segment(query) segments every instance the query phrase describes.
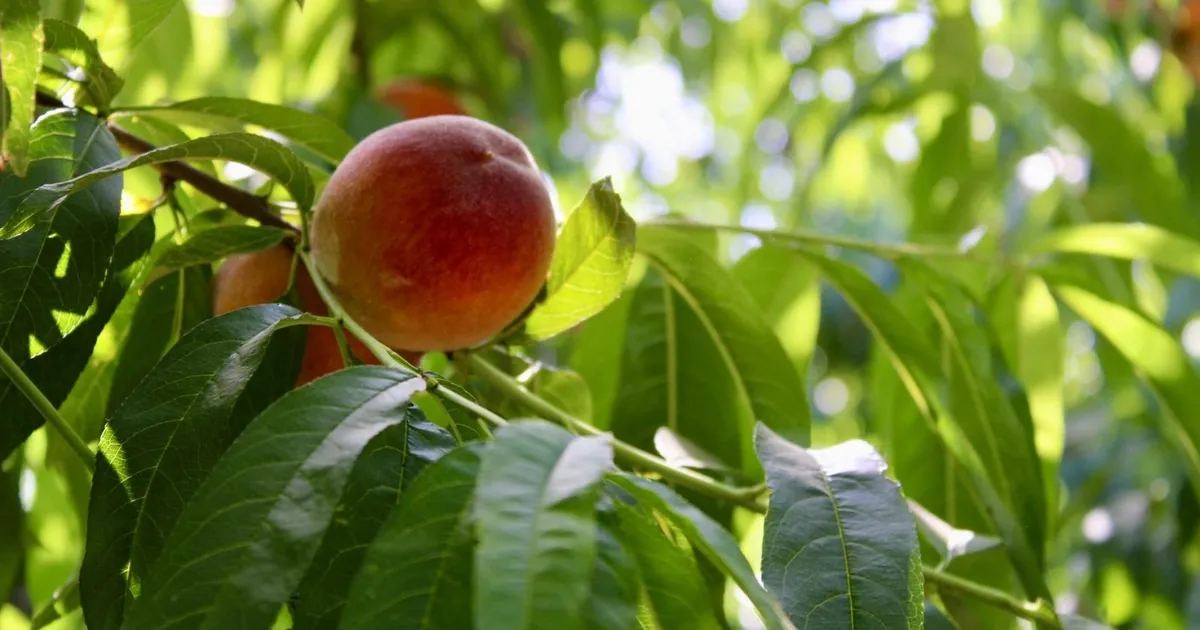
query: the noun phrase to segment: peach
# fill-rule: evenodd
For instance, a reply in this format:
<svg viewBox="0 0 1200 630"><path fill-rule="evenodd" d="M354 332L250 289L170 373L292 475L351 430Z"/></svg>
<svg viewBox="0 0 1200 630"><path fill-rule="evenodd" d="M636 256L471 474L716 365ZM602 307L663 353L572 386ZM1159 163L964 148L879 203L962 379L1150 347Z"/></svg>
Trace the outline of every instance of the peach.
<svg viewBox="0 0 1200 630"><path fill-rule="evenodd" d="M214 315L220 315L244 307L278 301L286 293L293 252L283 244L257 252L232 256L222 264L213 278L212 289ZM344 365L335 335L330 328L322 326L308 326L306 333L306 346L296 387L324 375L342 369ZM318 315L327 315L328 311L305 267L301 264L297 269L296 285L301 309ZM365 363L374 364L380 363L357 338L349 335L348 340L352 352ZM408 353L405 358L414 364L420 360L420 354Z"/></svg>
<svg viewBox="0 0 1200 630"><path fill-rule="evenodd" d="M379 130L361 141L335 170L315 209L310 234L313 261L349 314L371 334L393 348L414 351L452 351L472 347L491 338L528 308L545 282L554 247L556 225L550 194L526 146L511 134L491 124L471 117L447 115L404 121Z"/></svg>
<svg viewBox="0 0 1200 630"><path fill-rule="evenodd" d="M408 119L412 119L438 115L462 115L467 113L456 98L444 88L434 83L417 79L400 78L375 91L375 99L398 110Z"/></svg>

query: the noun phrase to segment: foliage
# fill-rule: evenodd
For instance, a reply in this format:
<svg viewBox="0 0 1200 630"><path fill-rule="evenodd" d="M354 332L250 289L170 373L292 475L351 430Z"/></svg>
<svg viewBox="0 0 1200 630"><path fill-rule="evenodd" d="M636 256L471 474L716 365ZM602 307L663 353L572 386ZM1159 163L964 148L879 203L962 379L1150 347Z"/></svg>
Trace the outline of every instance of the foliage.
<svg viewBox="0 0 1200 630"><path fill-rule="evenodd" d="M1200 625L1200 316L1200 228L1196 2L881 1L387 0L5 0L0 18L0 628L560 629L564 630L866 628L1182 628ZM558 204L559 236L545 288L532 306L487 345L405 361L366 334L314 276L330 315L300 312L291 296L212 317L210 277L227 257L286 244L308 268L308 217L333 169L359 139L408 115L377 100L380 86L414 76L528 143ZM308 325L356 335L383 365L353 365L294 389Z"/></svg>

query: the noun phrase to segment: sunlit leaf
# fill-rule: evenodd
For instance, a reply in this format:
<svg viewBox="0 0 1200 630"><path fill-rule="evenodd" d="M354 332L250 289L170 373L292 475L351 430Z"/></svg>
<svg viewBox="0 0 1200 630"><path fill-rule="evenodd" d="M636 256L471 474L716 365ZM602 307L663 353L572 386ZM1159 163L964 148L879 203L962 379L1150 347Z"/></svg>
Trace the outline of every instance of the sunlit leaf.
<svg viewBox="0 0 1200 630"><path fill-rule="evenodd" d="M754 250L739 260L732 270L734 275L766 315L781 343L802 378L807 377L808 365L815 348L820 321L820 282L816 268L785 247L768 243Z"/></svg>
<svg viewBox="0 0 1200 630"><path fill-rule="evenodd" d="M163 252L154 263L155 271L159 273L196 265L212 263L234 255L259 251L270 248L280 243L289 233L275 227L243 225L220 226L197 232L185 241Z"/></svg>
<svg viewBox="0 0 1200 630"><path fill-rule="evenodd" d="M80 97L76 99L76 105L90 104L106 111L112 99L123 86L123 80L102 60L94 40L90 39L85 33L70 23L54 19L45 19L43 23L45 38L45 53L55 53L65 58L82 71Z"/></svg>
<svg viewBox="0 0 1200 630"><path fill-rule="evenodd" d="M994 537L958 528L943 520L917 503L910 500L907 505L912 513L918 529L924 539L932 545L941 554L943 565L956 558L986 550L1002 545L1004 542Z"/></svg>
<svg viewBox="0 0 1200 630"><path fill-rule="evenodd" d="M1054 252L1084 254L1130 260L1145 260L1163 268L1200 278L1200 241L1154 225L1138 224L1092 223L1061 228L1045 235L1032 243L1029 250L1030 254Z"/></svg>
<svg viewBox="0 0 1200 630"><path fill-rule="evenodd" d="M24 177L33 159L31 128L34 120L37 77L42 61L44 35L40 14L40 4L38 0L6 0L6 5L0 15L0 40L3 44L3 53L0 57L0 74L3 78L8 94L7 102L9 107L7 125L4 129L0 165L20 177Z"/></svg>
<svg viewBox="0 0 1200 630"><path fill-rule="evenodd" d="M329 526L357 457L377 433L405 421L412 394L424 388L424 381L396 369L374 366L355 366L314 381L282 397L246 427L184 507L162 550L162 557L142 585L141 595L132 605L123 628L129 630L236 626L261 627L271 622L302 579Z"/></svg>
<svg viewBox="0 0 1200 630"><path fill-rule="evenodd" d="M595 519L594 508L602 475L612 467L612 445L603 437L575 437L557 426L541 421L524 421L500 429L484 452L474 513L479 544L474 569L474 614L476 627L503 628L536 628L547 619L554 619L557 628L580 628L596 561Z"/></svg>
<svg viewBox="0 0 1200 630"><path fill-rule="evenodd" d="M525 333L534 340L548 339L586 320L617 299L625 283L633 259L636 224L622 209L620 198L613 190L611 180L607 178L592 185L587 196L570 214L556 244L547 285L547 298L535 308L525 323Z"/></svg>
<svg viewBox="0 0 1200 630"><path fill-rule="evenodd" d="M81 595L89 628L114 629L120 626L132 582L143 579L162 551L167 536L183 508L225 450L257 412L294 385L299 363L294 351L301 339L286 334L275 343L276 331L305 323L308 317L289 307L276 304L242 309L202 323L181 339L124 401L110 419L101 440L89 509L87 546L80 577Z"/></svg>
<svg viewBox="0 0 1200 630"><path fill-rule="evenodd" d="M887 466L872 446L858 439L825 449L805 449L786 441L760 424L756 432L756 447L764 466L771 495L765 523L762 578L765 586L777 596L792 621L799 627L850 627L874 625L889 628L921 628L923 585L916 529L896 483L882 475Z"/></svg>
<svg viewBox="0 0 1200 630"><path fill-rule="evenodd" d="M588 385L579 374L569 370L544 368L538 371L529 384L531 391L575 417L591 422L593 414L592 398Z"/></svg>

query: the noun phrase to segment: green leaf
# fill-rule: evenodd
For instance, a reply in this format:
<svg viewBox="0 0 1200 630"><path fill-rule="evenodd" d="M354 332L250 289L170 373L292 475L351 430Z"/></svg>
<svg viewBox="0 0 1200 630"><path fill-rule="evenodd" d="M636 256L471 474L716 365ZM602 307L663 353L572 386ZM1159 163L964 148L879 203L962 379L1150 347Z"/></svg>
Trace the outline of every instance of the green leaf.
<svg viewBox="0 0 1200 630"><path fill-rule="evenodd" d="M697 508L688 503L667 487L626 473L610 474L610 479L618 486L632 495L639 503L662 514L686 536L691 545L734 581L753 604L761 616L767 630L794 630L793 626L777 600L763 588L735 540L727 531Z"/></svg>
<svg viewBox="0 0 1200 630"><path fill-rule="evenodd" d="M909 500L908 505L922 537L937 550L942 559L941 568L950 563L953 559L994 548L1003 544L1003 541L991 536L958 528L943 520L914 501Z"/></svg>
<svg viewBox="0 0 1200 630"><path fill-rule="evenodd" d="M143 580L162 550L166 538L180 513L224 451L256 413L293 386L298 369L298 337L285 334L277 344L273 338L278 330L302 324L311 319L292 308L276 304L246 308L206 321L185 335L115 411L102 435L89 508L87 543L80 578L82 600L89 629L118 629L133 580Z"/></svg>
<svg viewBox="0 0 1200 630"><path fill-rule="evenodd" d="M592 425L605 431L611 426L613 406L621 384L620 371L629 310L634 300L635 291L627 291L614 303L583 324L577 333L572 335L573 341L569 358L569 367L586 380L592 402Z"/></svg>
<svg viewBox="0 0 1200 630"><path fill-rule="evenodd" d="M231 122L241 125L252 125L272 131L336 164L354 147L355 142L345 131L332 121L322 116L289 107L240 98L220 97L205 97L164 105L123 108L122 113L145 114L185 126L224 128Z"/></svg>
<svg viewBox="0 0 1200 630"><path fill-rule="evenodd" d="M105 55L121 54L128 64L135 49L181 4L180 0L127 0L121 3L124 15L109 16L105 30L100 34L99 44ZM118 9L110 5L110 12Z"/></svg>
<svg viewBox="0 0 1200 630"><path fill-rule="evenodd" d="M1175 233L1154 225L1127 223L1094 223L1066 227L1047 233L1030 245L1028 253L1032 255L1044 253L1070 253L1102 256L1127 260L1146 260L1160 267L1200 278L1200 241Z"/></svg>
<svg viewBox="0 0 1200 630"><path fill-rule="evenodd" d="M664 275L672 290L676 291L689 308L703 324L717 347L724 362L732 374L740 394L748 401L755 418L796 443L808 444L810 413L803 383L765 317L748 294L729 273L685 236L664 227L655 226L640 229L638 247ZM751 427L745 427L745 445L750 442Z"/></svg>
<svg viewBox="0 0 1200 630"><path fill-rule="evenodd" d="M570 214L557 241L547 284L547 298L534 309L525 323L525 333L533 340L548 339L577 325L599 312L618 298L623 288L633 259L636 225L623 209L619 195L614 192L609 177L591 185L586 197Z"/></svg>
<svg viewBox="0 0 1200 630"><path fill-rule="evenodd" d="M588 422L592 422L593 408L591 395L587 382L578 373L565 369L557 369L543 366L533 377L528 386L532 392L550 402L560 409Z"/></svg>
<svg viewBox="0 0 1200 630"><path fill-rule="evenodd" d="M10 470L0 469L0 507L5 515L12 515L0 520L0 600L10 601L13 590L20 576L24 551L22 537L24 526L24 510L20 500L20 485L21 467L14 467Z"/></svg>
<svg viewBox="0 0 1200 630"><path fill-rule="evenodd" d="M596 531L596 561L592 577L589 598L584 610L584 628L591 630L635 630L639 628L638 617L638 603L641 587L636 559L616 535L613 528L617 527L615 510L598 510L598 523Z"/></svg>
<svg viewBox="0 0 1200 630"><path fill-rule="evenodd" d="M190 266L208 264L238 254L260 251L278 245L289 233L275 227L246 225L224 225L194 233L189 239L162 252L152 268L160 273L164 270L174 270Z"/></svg>
<svg viewBox="0 0 1200 630"><path fill-rule="evenodd" d="M6 5L0 11L0 43L3 47L3 53L0 57L0 75L8 92L10 111L3 137L3 151L0 157L0 166L20 177L25 177L33 156L31 130L34 120L37 78L41 67L44 35L40 15L40 3L36 0L6 0Z"/></svg>
<svg viewBox="0 0 1200 630"><path fill-rule="evenodd" d="M784 440L762 425L756 432L756 447L765 467L771 502L765 521L762 580L766 588L778 596L791 621L799 627L849 627L920 628L923 615L923 583L916 529L897 484L883 475L886 465L873 447L859 439L823 449L805 449Z"/></svg>
<svg viewBox="0 0 1200 630"><path fill-rule="evenodd" d="M453 450L429 466L400 497L396 507L368 549L360 571L352 583L339 630L369 630L382 627L397 630L455 630L471 627L472 537L470 516L484 444L474 443Z"/></svg>
<svg viewBox="0 0 1200 630"><path fill-rule="evenodd" d="M1200 236L1200 222L1186 211L1184 204L1184 188L1175 168L1165 153L1151 151L1141 130L1125 119L1117 108L1095 104L1085 99L1068 85L1041 85L1031 90L1061 122L1073 127L1090 147L1095 167L1124 180L1132 204L1146 221L1183 235Z"/></svg>
<svg viewBox="0 0 1200 630"><path fill-rule="evenodd" d="M0 332L0 345L19 362L52 348L86 319L109 268L118 230L121 184L119 179L69 197L54 212L39 216L21 237L0 241ZM0 223L16 214L23 199L37 186L70 178L79 171L97 168L121 157L116 142L98 119L80 111L61 110L41 116L33 130L29 171L24 179L7 172L0 173Z"/></svg>
<svg viewBox="0 0 1200 630"><path fill-rule="evenodd" d="M44 52L58 54L82 71L81 90L75 101L76 105L85 104L93 105L102 111L106 111L112 100L123 86L123 81L112 68L105 64L101 57L95 41L74 25L64 21L53 19L45 19L43 23L45 38Z"/></svg>
<svg viewBox="0 0 1200 630"><path fill-rule="evenodd" d="M303 213L310 212L315 192L314 185L306 167L294 153L279 143L261 136L244 133L229 133L209 136L159 148L121 160L66 181L44 185L25 198L17 209L0 228L0 240L13 238L31 229L41 215L55 208L66 197L106 178L132 168L178 160L199 160L218 159L240 163L265 173L286 188Z"/></svg>
<svg viewBox="0 0 1200 630"><path fill-rule="evenodd" d="M630 505L619 499L613 499L617 516L614 532L636 562L642 584L645 612L658 630L718 630L723 627L717 620L704 579L694 557L665 536L650 511L640 506Z"/></svg>
<svg viewBox="0 0 1200 630"><path fill-rule="evenodd" d="M820 321L820 279L815 267L802 259L792 250L783 246L767 243L755 249L740 259L733 268L733 274L763 312L803 381L807 378L809 362L815 349Z"/></svg>
<svg viewBox="0 0 1200 630"><path fill-rule="evenodd" d="M1073 311L1113 345L1150 387L1163 404L1163 435L1179 453L1193 487L1200 488L1200 424L1194 420L1194 410L1200 409L1200 376L1194 371L1187 355L1176 338L1138 313L1073 286L1062 284L1053 286L1054 293Z"/></svg>
<svg viewBox="0 0 1200 630"><path fill-rule="evenodd" d="M142 594L129 611L123 630L216 627L266 627L300 583L325 534L343 494L354 463L370 440L384 429L405 421L413 393L423 390L425 381L395 369L375 366L355 366L318 379L282 397L253 421L224 454L184 509L166 542L160 559L142 585Z"/></svg>
<svg viewBox="0 0 1200 630"><path fill-rule="evenodd" d="M515 423L499 430L484 452L474 513L479 544L475 557L474 625L498 630L532 628L581 628L583 608L588 597L596 556L594 505L603 474L612 468L612 446L606 437L575 437L558 426L540 420Z"/></svg>
<svg viewBox="0 0 1200 630"><path fill-rule="evenodd" d="M419 411L409 408L407 422L385 429L370 441L354 465L331 523L303 581L299 586L292 616L296 629L336 629L348 597L352 581L361 567L369 545L379 532L393 507L424 470L455 447L455 442L450 433L422 419Z"/></svg>
<svg viewBox="0 0 1200 630"><path fill-rule="evenodd" d="M123 236L116 246L110 270L89 317L60 343L44 353L28 361L22 368L27 375L52 404L59 407L69 395L77 379L89 364L99 337L125 295L135 273L153 241L153 221L143 220ZM5 408L4 431L0 431L0 461L6 457L45 422L40 412L6 380L0 380L0 408Z"/></svg>
<svg viewBox="0 0 1200 630"><path fill-rule="evenodd" d="M79 609L81 605L80 601L78 580L73 578L68 583L56 590L51 600L41 610L36 613L31 622L30 630L38 630L49 625Z"/></svg>

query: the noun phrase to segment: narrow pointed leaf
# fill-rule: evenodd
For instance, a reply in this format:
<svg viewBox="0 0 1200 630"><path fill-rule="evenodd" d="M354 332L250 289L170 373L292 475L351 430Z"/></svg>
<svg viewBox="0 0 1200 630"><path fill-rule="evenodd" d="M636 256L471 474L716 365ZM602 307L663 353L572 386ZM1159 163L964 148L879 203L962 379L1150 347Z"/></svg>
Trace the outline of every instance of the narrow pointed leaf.
<svg viewBox="0 0 1200 630"><path fill-rule="evenodd" d="M143 583L141 596L131 607L124 629L264 627L271 623L301 581L330 524L356 459L372 438L385 429L407 420L413 394L424 389L424 381L392 368L359 365L321 378L280 398L249 425L228 450L182 512L164 546L162 556Z"/></svg>
<svg viewBox="0 0 1200 630"><path fill-rule="evenodd" d="M106 56L117 55L128 62L128 55L133 54L135 50L150 34L154 32L173 10L180 4L182 0L137 0L126 4L127 16L122 20L109 20L99 38L99 46Z"/></svg>
<svg viewBox="0 0 1200 630"><path fill-rule="evenodd" d="M174 103L169 105L123 108L120 113L144 114L163 119L176 124L197 127L217 126L221 128L232 122L242 125L254 125L274 132L336 164L353 148L355 142L346 132L332 121L319 115L285 106L264 103L248 99L225 97L205 97Z"/></svg>
<svg viewBox="0 0 1200 630"><path fill-rule="evenodd" d="M121 187L119 178L68 197L55 212L41 215L21 237L0 241L0 344L17 362L42 353L60 341L86 319L109 268L118 233ZM121 157L116 142L100 120L82 111L59 110L40 117L33 131L30 168L25 178L18 178L10 172L0 172L0 224L13 216L34 187L64 181L79 172L99 168Z"/></svg>
<svg viewBox="0 0 1200 630"><path fill-rule="evenodd" d="M1137 312L1099 297L1087 291L1069 285L1054 285L1053 290L1064 303L1112 344L1150 386L1164 405L1164 435L1177 450L1194 487L1200 488L1200 425L1195 420L1195 410L1200 408L1200 377L1191 366L1189 358L1176 338Z"/></svg>
<svg viewBox="0 0 1200 630"><path fill-rule="evenodd" d="M1128 223L1094 223L1065 227L1046 234L1033 243L1028 251L1029 255L1050 252L1083 254L1130 260L1146 260L1160 267L1200 278L1200 241L1155 225Z"/></svg>
<svg viewBox="0 0 1200 630"><path fill-rule="evenodd" d="M914 501L909 500L908 505L918 529L924 539L934 547L942 557L943 565L955 558L983 551L1002 545L1004 542L994 537L958 528L943 520Z"/></svg>
<svg viewBox="0 0 1200 630"><path fill-rule="evenodd" d="M124 81L102 60L95 41L91 39L82 31L71 23L55 19L45 19L43 23L45 38L45 53L54 53L66 59L83 72L82 84L75 104L89 104L106 111L112 99L120 90Z"/></svg>
<svg viewBox="0 0 1200 630"><path fill-rule="evenodd" d="M632 553L615 534L616 514L613 510L599 512L596 534L597 557L593 573L589 597L584 612L584 628L591 630L637 630L638 602L641 588L637 562Z"/></svg>
<svg viewBox="0 0 1200 630"><path fill-rule="evenodd" d="M626 473L618 473L610 476L614 483L632 495L639 503L662 514L685 535L693 547L732 579L746 595L758 611L767 630L793 630L793 626L779 602L763 588L750 565L741 552L736 541L727 531L697 508L688 503L667 487Z"/></svg>
<svg viewBox="0 0 1200 630"><path fill-rule="evenodd" d="M223 452L259 410L293 386L297 372L299 340L292 334L273 341L276 331L304 323L308 317L285 305L267 305L247 308L204 322L182 338L116 410L102 436L89 506L86 550L81 571L81 595L89 628L107 630L120 627L132 580L142 580L161 553L166 537L187 501L191 498Z"/></svg>
<svg viewBox="0 0 1200 630"><path fill-rule="evenodd" d="M484 451L474 515L479 543L475 561L474 625L496 629L559 628L565 630L582 628L582 612L589 593L596 556L594 505L603 474L612 468L612 445L603 437L574 437L563 429L543 421L525 421L502 428Z"/></svg>
<svg viewBox="0 0 1200 630"><path fill-rule="evenodd" d="M368 549L360 571L350 588L348 601L341 619L340 630L369 630L382 627L397 630L455 630L472 627L472 537L471 514L483 443L473 443L454 450L429 466L400 497L397 505Z"/></svg>
<svg viewBox="0 0 1200 630"><path fill-rule="evenodd" d="M62 182L44 185L25 198L17 209L0 228L0 239L12 238L32 229L41 215L55 208L65 197L128 169L175 160L198 160L219 159L240 163L265 173L286 188L302 212L308 212L311 208L315 192L314 184L306 167L294 153L279 143L261 136L244 133L226 133L213 135L159 148L121 160Z"/></svg>
<svg viewBox="0 0 1200 630"><path fill-rule="evenodd" d="M776 595L796 627L819 628L863 627L920 628L923 615L923 584L916 529L897 484L883 475L886 465L872 446L858 439L825 449L804 449L781 438L762 425L756 433L757 451L765 467L771 502L765 521L762 579L767 589Z"/></svg>
<svg viewBox="0 0 1200 630"><path fill-rule="evenodd" d="M777 432L798 443L807 444L810 419L809 407L802 381L762 312L733 276L685 236L664 227L654 226L639 230L638 249L662 270L668 282L705 326L712 337L743 395L749 401L755 420L763 422Z"/></svg>
<svg viewBox="0 0 1200 630"><path fill-rule="evenodd" d="M405 423L387 428L371 440L354 466L332 521L304 579L298 590L292 617L296 629L336 629L349 593L352 580L359 571L368 548L396 503L425 469L454 448L454 438L447 431L419 418L418 414L410 410L410 419Z"/></svg>
<svg viewBox="0 0 1200 630"><path fill-rule="evenodd" d="M624 286L633 259L636 225L622 207L619 195L614 192L610 179L606 178L591 186L586 197L570 214L557 241L547 284L547 298L535 308L525 323L525 333L533 340L548 339L579 324L600 311L618 298Z"/></svg>
<svg viewBox="0 0 1200 630"><path fill-rule="evenodd" d="M238 254L254 252L270 248L282 242L288 233L281 229L265 226L239 225L227 225L212 228L195 233L187 240L164 251L155 262L155 270L159 273L194 265L208 264Z"/></svg>
<svg viewBox="0 0 1200 630"><path fill-rule="evenodd" d="M40 14L40 4L38 0L6 0L5 6L0 11L0 43L3 47L3 53L0 57L0 73L8 92L8 102L11 107L3 137L0 165L20 177L25 176L31 160L31 129L34 119L37 78L42 64L43 44L44 37Z"/></svg>
<svg viewBox="0 0 1200 630"><path fill-rule="evenodd" d="M815 267L788 248L767 242L737 261L732 273L763 311L787 354L803 379L807 377L809 362L815 349L820 321L820 278Z"/></svg>

